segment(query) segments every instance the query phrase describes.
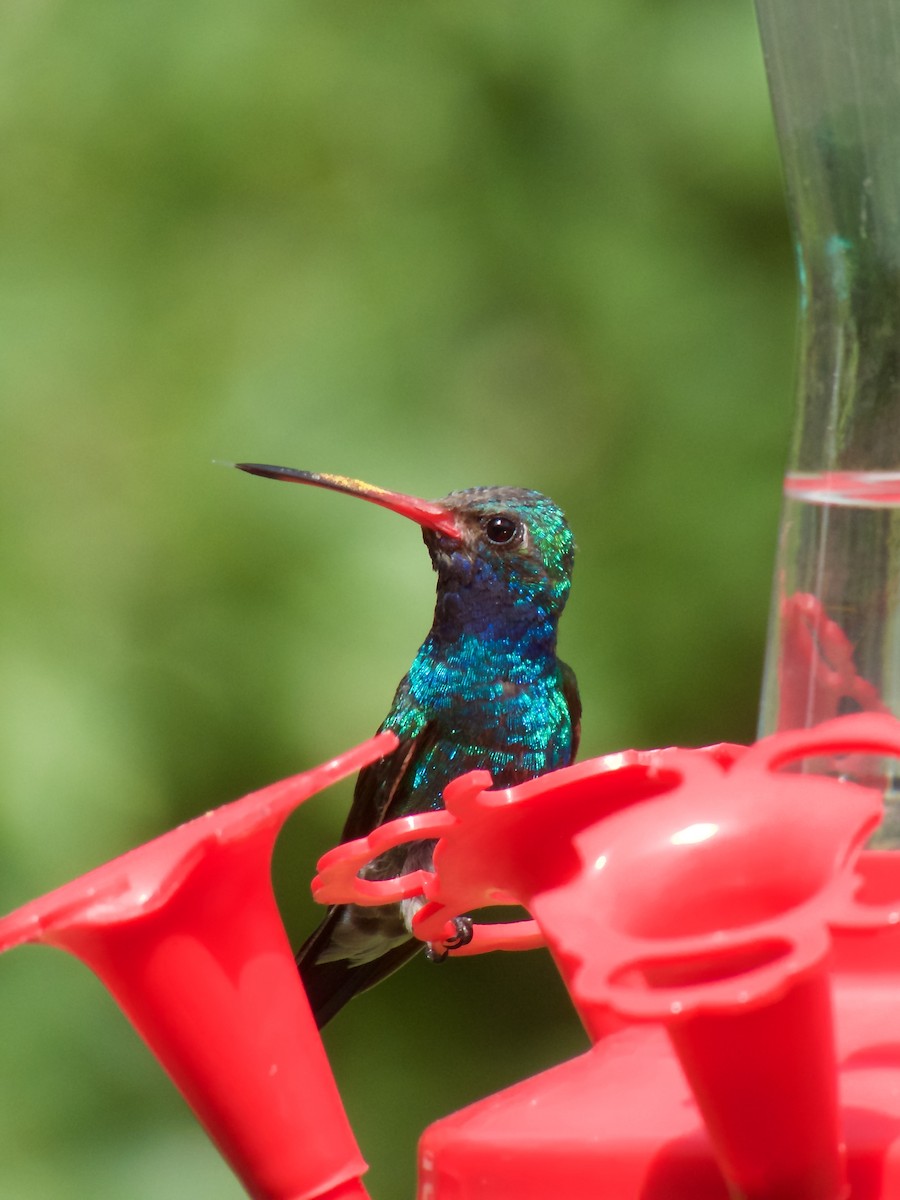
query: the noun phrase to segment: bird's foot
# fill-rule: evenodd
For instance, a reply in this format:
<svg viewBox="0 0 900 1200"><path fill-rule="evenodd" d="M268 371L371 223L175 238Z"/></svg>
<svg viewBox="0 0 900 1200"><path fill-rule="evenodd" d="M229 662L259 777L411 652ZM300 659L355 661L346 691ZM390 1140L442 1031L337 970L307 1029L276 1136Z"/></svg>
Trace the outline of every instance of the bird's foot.
<svg viewBox="0 0 900 1200"><path fill-rule="evenodd" d="M468 944L472 941L474 933L473 926L473 922L471 917L460 916L454 919L453 923L455 928L455 936L443 943L448 951L457 949Z"/></svg>
<svg viewBox="0 0 900 1200"><path fill-rule="evenodd" d="M468 917L456 917L453 922L455 933L452 937L444 941L439 949L434 945L429 945L426 951L426 958L432 962L442 962L446 960L450 952L468 944L472 941L474 932L472 919Z"/></svg>

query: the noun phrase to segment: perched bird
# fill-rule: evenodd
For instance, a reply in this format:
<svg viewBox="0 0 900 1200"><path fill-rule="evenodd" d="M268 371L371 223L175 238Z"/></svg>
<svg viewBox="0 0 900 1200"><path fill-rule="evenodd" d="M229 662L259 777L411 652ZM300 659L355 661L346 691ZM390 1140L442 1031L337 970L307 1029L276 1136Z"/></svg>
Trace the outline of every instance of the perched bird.
<svg viewBox="0 0 900 1200"><path fill-rule="evenodd" d="M401 739L397 751L360 772L341 840L352 840L399 816L440 808L445 784L471 769L489 769L496 786L506 787L567 764L574 758L579 740L581 707L574 672L556 656L557 623L569 593L574 551L573 537L560 509L541 493L510 487L480 487L454 492L437 502L419 500L343 477L240 462L239 469L256 475L318 486L359 496L411 518L420 525L438 580L433 626L399 685L383 726ZM298 966L320 1028L353 996L380 981L423 947L410 933L411 921L423 901L419 898L381 907L335 906L298 952ZM381 856L365 870L369 878L385 878L431 865L432 841L402 846ZM471 920L457 918L457 946L471 939Z"/></svg>

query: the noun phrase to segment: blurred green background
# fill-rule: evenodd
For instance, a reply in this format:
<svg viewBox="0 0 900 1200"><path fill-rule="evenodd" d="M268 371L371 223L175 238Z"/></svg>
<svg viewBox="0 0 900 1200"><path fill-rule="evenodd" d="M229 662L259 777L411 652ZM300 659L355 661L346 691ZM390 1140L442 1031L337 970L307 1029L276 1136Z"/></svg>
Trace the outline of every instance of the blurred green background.
<svg viewBox="0 0 900 1200"><path fill-rule="evenodd" d="M384 511L331 494L266 483L211 465L211 459L249 459L345 473L430 497L482 482L537 487L563 504L580 543L573 595L561 628L561 653L578 670L585 709L583 752L753 737L789 414L794 296L785 211L752 5L708 0L572 0L559 6L509 0L123 3L119 0L11 0L0 14L0 384L2 388L2 655L0 659L0 908L6 910L189 816L328 757L373 732L429 623L434 581L417 530ZM77 962L31 947L0 960L0 1198L53 1200L239 1197L241 1191L103 989ZM544 954L410 967L339 1017L326 1037L378 1198L413 1196L415 1138L428 1121L581 1049L586 1042ZM286 829L276 859L276 883L294 941L316 920L307 879L340 828L350 787L321 796Z"/></svg>

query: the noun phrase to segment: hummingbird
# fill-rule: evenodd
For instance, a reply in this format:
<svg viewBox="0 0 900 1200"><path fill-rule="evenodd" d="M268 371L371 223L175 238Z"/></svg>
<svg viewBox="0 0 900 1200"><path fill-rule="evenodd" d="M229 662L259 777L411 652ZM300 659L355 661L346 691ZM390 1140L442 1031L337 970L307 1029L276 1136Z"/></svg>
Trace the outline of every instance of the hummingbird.
<svg viewBox="0 0 900 1200"><path fill-rule="evenodd" d="M581 705L574 671L556 656L557 624L570 590L574 551L572 534L559 506L539 492L511 487L473 487L430 502L341 476L261 464L237 463L238 469L255 475L330 489L378 504L419 523L438 580L432 627L399 685L380 730L392 730L400 741L396 751L360 772L340 842L355 840L396 817L442 808L442 790L453 778L478 768L490 771L495 786L506 788L572 762L580 737ZM356 994L381 981L424 947L411 933L412 920L425 898L378 906L335 905L295 956L314 1016L320 1029ZM365 868L366 877L383 879L432 866L433 841L421 841L384 853ZM471 918L456 919L456 937L427 956L437 961L472 938Z"/></svg>

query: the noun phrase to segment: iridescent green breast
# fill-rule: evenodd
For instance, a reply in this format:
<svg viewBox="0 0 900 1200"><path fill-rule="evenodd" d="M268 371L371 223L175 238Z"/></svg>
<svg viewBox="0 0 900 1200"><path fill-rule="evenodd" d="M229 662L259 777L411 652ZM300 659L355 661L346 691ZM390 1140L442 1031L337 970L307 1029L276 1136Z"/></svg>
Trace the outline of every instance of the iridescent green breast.
<svg viewBox="0 0 900 1200"><path fill-rule="evenodd" d="M430 732L410 769L408 784L392 806L391 816L440 806L442 789L456 776L475 769L489 769L497 786L508 786L569 763L573 754L574 730L561 667L554 657L538 662L503 652L490 655L490 669L483 653L460 654L435 660L426 642L399 690L384 726L404 738L418 738L428 726Z"/></svg>

